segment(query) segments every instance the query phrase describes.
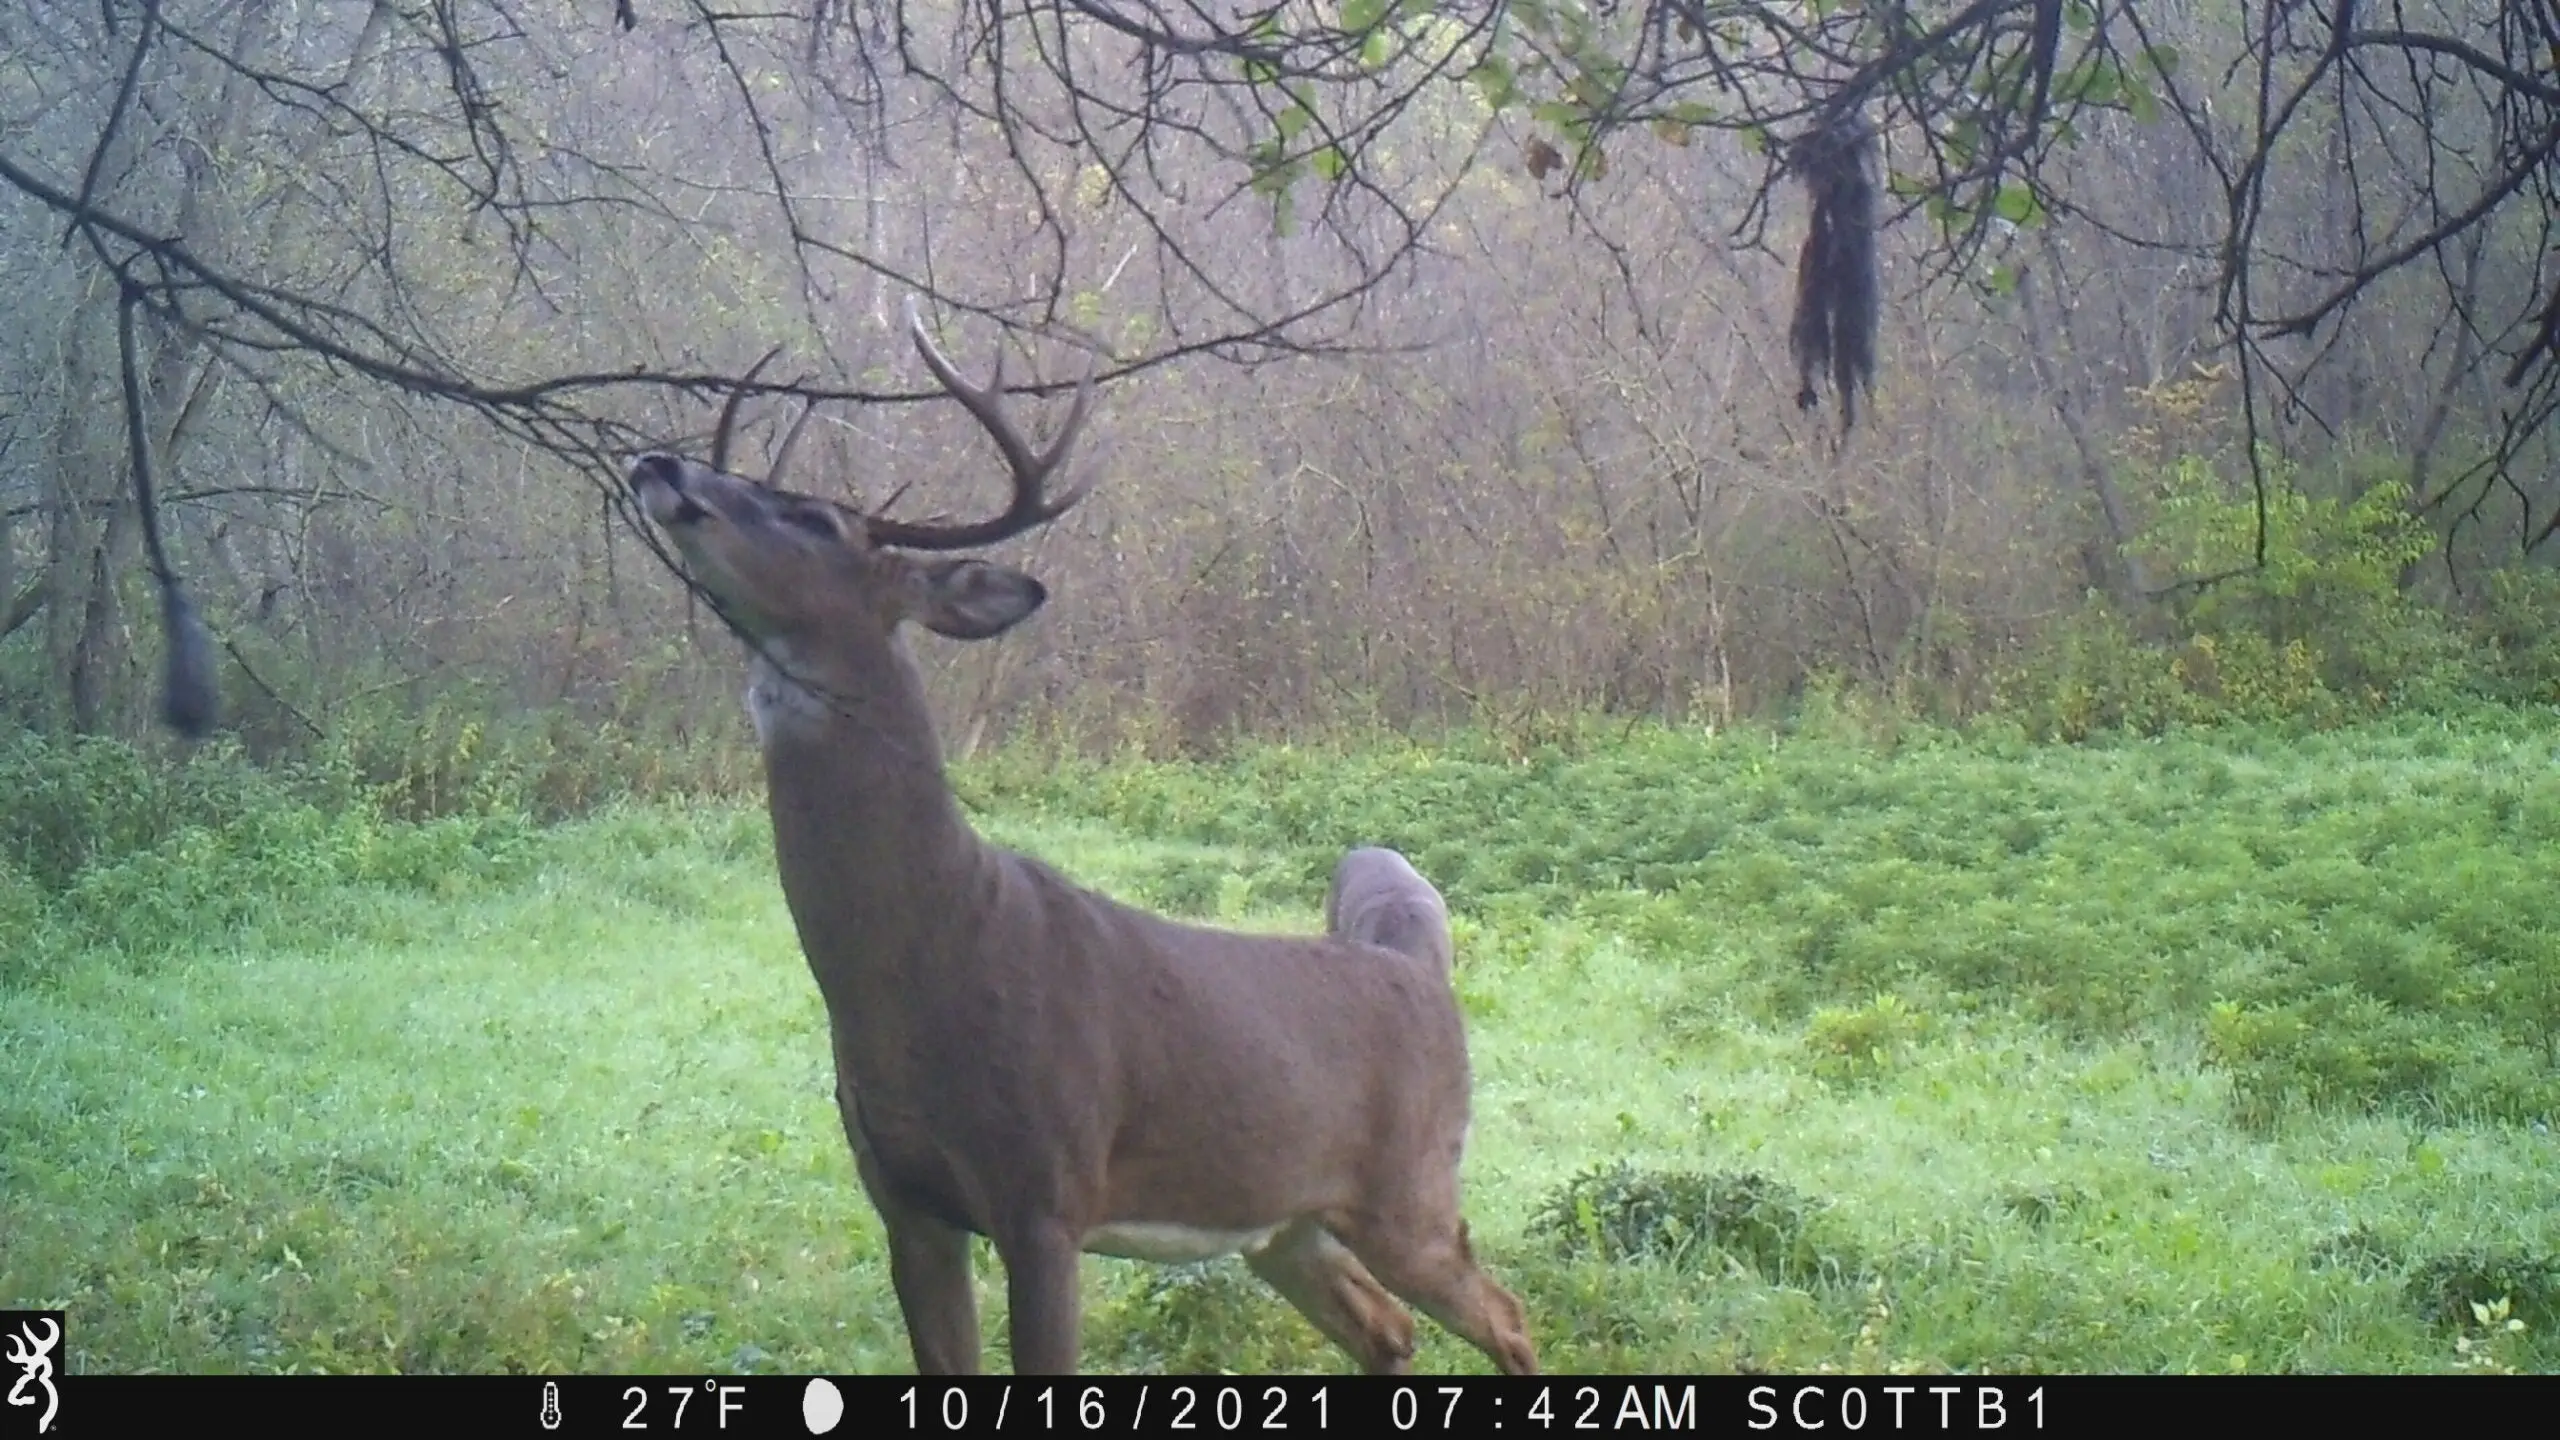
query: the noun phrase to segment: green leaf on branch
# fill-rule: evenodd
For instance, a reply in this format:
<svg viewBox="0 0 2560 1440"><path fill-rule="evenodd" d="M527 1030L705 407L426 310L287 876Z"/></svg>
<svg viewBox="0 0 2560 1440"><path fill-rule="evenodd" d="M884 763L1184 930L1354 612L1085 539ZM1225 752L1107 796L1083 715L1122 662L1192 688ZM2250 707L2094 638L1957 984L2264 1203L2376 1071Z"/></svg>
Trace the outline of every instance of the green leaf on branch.
<svg viewBox="0 0 2560 1440"><path fill-rule="evenodd" d="M1319 177L1328 182L1338 181L1349 168L1347 157L1338 145L1327 145L1314 152L1309 158L1313 170Z"/></svg>
<svg viewBox="0 0 2560 1440"><path fill-rule="evenodd" d="M1487 54L1470 73L1487 107L1494 112L1502 111L1518 97L1517 83L1510 63L1499 55Z"/></svg>
<svg viewBox="0 0 2560 1440"><path fill-rule="evenodd" d="M1993 214L2021 228L2042 223L2046 215L2045 208L2030 186L2023 184L2003 184L1994 200Z"/></svg>
<svg viewBox="0 0 2560 1440"><path fill-rule="evenodd" d="M2062 97L2100 106L2115 103L2122 91L2122 77L2113 63L2105 58L2095 58L2063 76L2056 85L2056 92Z"/></svg>
<svg viewBox="0 0 2560 1440"><path fill-rule="evenodd" d="M1342 0L1339 14L1341 30L1353 34L1368 31L1383 19L1388 8L1389 0Z"/></svg>
<svg viewBox="0 0 2560 1440"><path fill-rule="evenodd" d="M1277 7L1256 18L1246 29L1242 37L1247 43L1266 44L1278 40L1281 34ZM1248 56L1241 60L1240 67L1247 84L1258 87L1275 83L1280 79L1280 69L1269 61Z"/></svg>
<svg viewBox="0 0 2560 1440"><path fill-rule="evenodd" d="M1568 92L1579 102L1596 111L1608 106L1625 87L1629 76L1628 68L1613 57L1596 50L1577 59L1577 73L1568 84Z"/></svg>
<svg viewBox="0 0 2560 1440"><path fill-rule="evenodd" d="M1969 166L1977 154L1980 138L1980 122L1976 117L1968 115L1958 118L1951 126L1943 144L1948 158L1957 168Z"/></svg>
<svg viewBox="0 0 2560 1440"><path fill-rule="evenodd" d="M1285 143L1277 140L1265 140L1254 144L1246 152L1253 171L1248 186L1255 193L1283 200L1307 167L1306 160L1286 157Z"/></svg>
<svg viewBox="0 0 2560 1440"><path fill-rule="evenodd" d="M1580 107L1564 101L1544 101L1534 106L1531 113L1536 120L1571 134L1580 132L1588 124L1588 112Z"/></svg>

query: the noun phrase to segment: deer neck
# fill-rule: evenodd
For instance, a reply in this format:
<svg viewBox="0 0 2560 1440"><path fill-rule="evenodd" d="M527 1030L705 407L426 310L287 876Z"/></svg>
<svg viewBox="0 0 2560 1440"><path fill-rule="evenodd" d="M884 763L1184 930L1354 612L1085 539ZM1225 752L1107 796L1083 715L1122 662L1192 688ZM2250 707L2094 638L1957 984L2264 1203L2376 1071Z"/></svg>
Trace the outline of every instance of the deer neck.
<svg viewBox="0 0 2560 1440"><path fill-rule="evenodd" d="M765 753L777 858L790 905L823 988L856 984L875 966L943 961L962 948L948 932L992 880L998 857L969 829L951 792L920 676L902 641L894 635L869 647L769 645L753 664L747 703ZM831 937L826 948L810 942L813 934Z"/></svg>

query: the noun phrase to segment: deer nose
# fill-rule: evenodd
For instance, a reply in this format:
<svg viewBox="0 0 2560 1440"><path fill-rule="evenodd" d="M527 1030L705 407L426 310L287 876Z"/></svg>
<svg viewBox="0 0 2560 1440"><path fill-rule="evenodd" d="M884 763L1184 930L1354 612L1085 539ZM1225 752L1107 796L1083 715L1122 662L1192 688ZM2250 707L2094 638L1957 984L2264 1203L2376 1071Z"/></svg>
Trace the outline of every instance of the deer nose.
<svg viewBox="0 0 2560 1440"><path fill-rule="evenodd" d="M637 457L632 463L627 482L643 510L657 524L669 526L685 524L702 518L709 512L686 492L683 482L688 466L680 457L653 452Z"/></svg>
<svg viewBox="0 0 2560 1440"><path fill-rule="evenodd" d="M628 473L627 482L636 493L654 482L681 493L683 464L676 456L651 451L635 458Z"/></svg>

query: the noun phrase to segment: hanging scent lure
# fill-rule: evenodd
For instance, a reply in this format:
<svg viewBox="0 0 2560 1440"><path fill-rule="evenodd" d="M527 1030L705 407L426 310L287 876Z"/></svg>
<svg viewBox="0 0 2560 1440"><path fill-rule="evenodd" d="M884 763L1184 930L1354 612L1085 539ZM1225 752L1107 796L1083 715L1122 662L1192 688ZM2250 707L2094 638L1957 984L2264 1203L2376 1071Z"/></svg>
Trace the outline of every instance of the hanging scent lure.
<svg viewBox="0 0 2560 1440"><path fill-rule="evenodd" d="M140 288L127 279L122 288L118 329L124 398L135 497L148 561L159 586L166 654L162 716L171 727L191 739L201 739L213 729L219 712L212 639L168 562L159 526L151 465L150 431L145 419L134 318L141 296Z"/></svg>
<svg viewBox="0 0 2560 1440"><path fill-rule="evenodd" d="M1872 389L1881 292L1875 237L1877 194L1872 170L1877 144L1873 128L1854 110L1833 115L1796 140L1788 150L1788 165L1805 184L1811 204L1807 235L1800 253L1796 307L1789 342L1800 373L1799 409L1818 406L1820 383L1827 375L1841 402L1843 430L1854 424L1858 391Z"/></svg>

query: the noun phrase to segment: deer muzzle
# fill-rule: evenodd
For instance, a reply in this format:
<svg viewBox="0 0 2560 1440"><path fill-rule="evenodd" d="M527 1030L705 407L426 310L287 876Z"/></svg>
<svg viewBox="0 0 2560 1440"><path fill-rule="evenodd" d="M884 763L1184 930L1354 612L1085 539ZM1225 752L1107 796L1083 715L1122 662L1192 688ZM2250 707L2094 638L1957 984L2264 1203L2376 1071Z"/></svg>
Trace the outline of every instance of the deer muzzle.
<svg viewBox="0 0 2560 1440"><path fill-rule="evenodd" d="M672 529L702 520L708 513L703 504L691 494L702 468L680 457L651 452L634 459L627 480L644 513L659 526Z"/></svg>

